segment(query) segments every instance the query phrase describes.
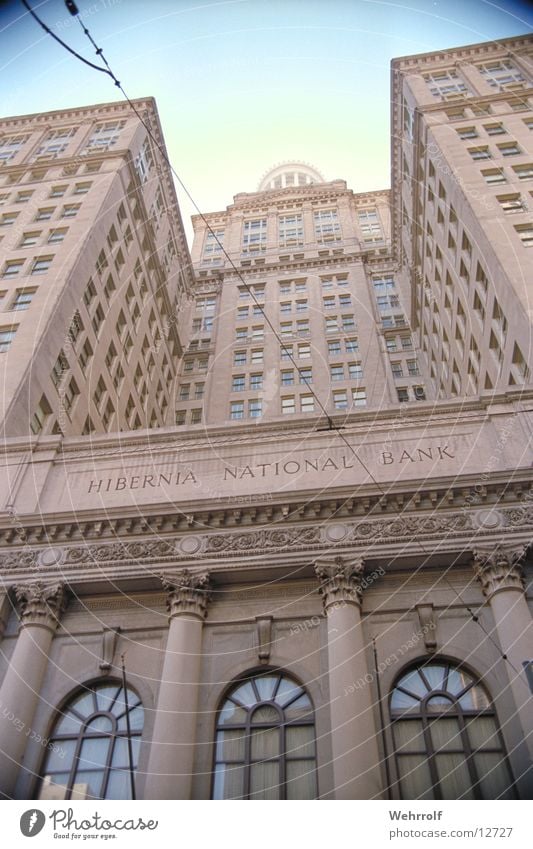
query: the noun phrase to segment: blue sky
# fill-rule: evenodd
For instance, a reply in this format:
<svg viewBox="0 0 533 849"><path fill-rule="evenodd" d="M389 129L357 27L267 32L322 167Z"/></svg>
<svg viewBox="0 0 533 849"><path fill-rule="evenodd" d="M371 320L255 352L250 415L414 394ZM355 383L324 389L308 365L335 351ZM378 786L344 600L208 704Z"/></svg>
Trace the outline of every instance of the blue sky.
<svg viewBox="0 0 533 849"><path fill-rule="evenodd" d="M225 207L237 191L254 191L262 174L279 161L297 159L313 163L328 179L344 178L355 192L384 188L389 186L389 95L391 58L530 32L533 27L533 6L524 2L491 3L484 0L410 0L400 3L371 0L153 0L79 0L81 14L130 97L155 95L172 163L204 212ZM2 115L22 114L113 100L119 95L109 78L79 63L40 29L17 0L0 3L0 99ZM96 59L77 22L67 14L63 0L29 0L48 26L88 59ZM187 202L180 198L185 216L191 211Z"/></svg>

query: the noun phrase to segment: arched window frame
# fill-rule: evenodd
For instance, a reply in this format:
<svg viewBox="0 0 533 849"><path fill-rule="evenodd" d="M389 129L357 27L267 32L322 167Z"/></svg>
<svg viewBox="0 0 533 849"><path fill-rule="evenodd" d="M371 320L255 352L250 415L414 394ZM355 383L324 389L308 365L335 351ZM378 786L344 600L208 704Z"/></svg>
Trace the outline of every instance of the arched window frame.
<svg viewBox="0 0 533 849"><path fill-rule="evenodd" d="M213 767L211 787L211 799L215 798L216 767L231 762L217 758L217 745L219 734L224 731L233 730L241 730L245 731L244 752L244 760L237 762L244 766L243 794L237 798L247 799L251 798L250 778L252 765L257 762L251 758L252 730L278 727L280 743L279 757L271 759L279 762L279 800L287 799L287 761L307 761L312 765L315 794L312 798L316 798L318 780L317 765L317 749L314 705L307 688L297 680L294 675L282 669L261 667L247 672L231 682L225 689L219 702L216 714L213 759ZM286 733L287 728L303 726L312 727L314 752L313 756L292 758L287 750ZM247 711L245 722L232 724L220 723L221 712L229 701L242 707ZM251 683L257 702L249 709L232 698L232 694L246 683ZM310 706L307 716L286 720L285 711L303 695L307 697ZM256 680L265 677L279 677L270 699L262 699L256 684ZM282 707L275 702L282 679L297 688L297 692ZM253 722L254 715L261 707L273 707L278 715L279 721L275 726L271 721Z"/></svg>
<svg viewBox="0 0 533 849"><path fill-rule="evenodd" d="M456 753L464 753L467 768L470 779L470 786L475 799L484 799L481 789L481 780L474 757L480 750L473 747L468 733L467 722L469 718L490 717L495 723L495 745L482 748L483 753L500 755L508 774L510 791L515 799L514 783L504 740L496 711L488 689L475 672L462 663L444 657L432 656L423 658L406 666L395 679L389 695L389 711L398 790L402 799L402 781L398 760L402 756L398 751L399 747L395 732L395 725L402 720L421 720L427 761L435 800L443 798L436 760L437 752L434 747L430 728L431 722L439 718L455 718L458 724L461 749ZM464 709L459 701L474 688L479 688L487 703L484 708ZM414 672L418 672L428 691L423 698L401 685L406 676ZM419 708L413 707L402 710L391 707L395 691L401 691L411 697L419 698ZM451 669L466 676L471 680L461 690L454 694L447 690ZM441 689L434 688L424 671L433 666L446 666ZM428 705L434 698L446 699L453 709L443 707L439 710L428 710ZM409 754L404 750L402 754ZM412 754L421 754L413 751Z"/></svg>
<svg viewBox="0 0 533 849"><path fill-rule="evenodd" d="M121 680L110 678L96 680L79 687L63 700L62 706L56 712L52 723L46 751L40 770L36 793L40 794L46 774L68 774L68 779L65 800L70 800L79 771L78 766L84 740L107 738L109 742L105 764L101 764L102 780L100 785L101 795L88 797L105 799L109 784L110 775L116 771L125 772L124 768L114 767L112 761L117 740L128 738L127 727L118 729L119 720L126 716L126 710L112 711L123 691L123 685ZM47 769L54 746L60 746L61 742L74 741L75 741L74 753L63 769L50 771ZM131 728L131 739L141 741L144 728L144 706L140 696L129 682L127 686L128 700L128 712L131 716L132 712L140 707L143 711L143 720L140 727ZM117 688L109 710L100 709L97 702L97 691L105 687ZM70 714L74 715L81 723L78 732L55 733L64 718ZM93 706L92 712L85 716L74 707L80 697L92 694ZM97 717L106 717L111 723L110 730L105 732L86 730ZM134 762L135 772L139 764Z"/></svg>

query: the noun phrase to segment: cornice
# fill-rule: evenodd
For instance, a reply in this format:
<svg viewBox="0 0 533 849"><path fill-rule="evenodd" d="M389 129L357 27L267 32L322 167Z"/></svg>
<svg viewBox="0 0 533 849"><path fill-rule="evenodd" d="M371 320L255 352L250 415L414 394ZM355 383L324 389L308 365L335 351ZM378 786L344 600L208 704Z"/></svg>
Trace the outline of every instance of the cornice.
<svg viewBox="0 0 533 849"><path fill-rule="evenodd" d="M39 131L42 125L49 123L55 124L66 121L79 121L88 117L95 118L112 115L122 115L127 118L134 118L130 104L122 100L103 103L69 109L46 111L48 112L16 116L10 116L0 119L0 130L7 130L13 127L30 127L38 124ZM139 111L143 109L148 110L155 115L156 106L154 97L136 99L131 101Z"/></svg>
<svg viewBox="0 0 533 849"><path fill-rule="evenodd" d="M394 58L391 63L392 69L403 70L418 66L426 68L469 58L477 59L482 56L499 54L506 55L531 46L533 39L528 35L519 36L474 44L430 53L409 55Z"/></svg>

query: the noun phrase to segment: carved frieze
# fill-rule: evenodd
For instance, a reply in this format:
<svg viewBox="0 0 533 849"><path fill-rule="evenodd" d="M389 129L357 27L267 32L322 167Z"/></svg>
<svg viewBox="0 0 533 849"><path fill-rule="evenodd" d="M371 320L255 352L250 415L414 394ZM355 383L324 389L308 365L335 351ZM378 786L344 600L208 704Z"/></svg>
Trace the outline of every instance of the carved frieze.
<svg viewBox="0 0 533 849"><path fill-rule="evenodd" d="M56 583L48 584L38 581L25 584L19 584L12 589L19 607L21 622L23 626L40 626L56 630L62 612L66 604L66 591L63 583Z"/></svg>
<svg viewBox="0 0 533 849"><path fill-rule="evenodd" d="M375 519L370 517L355 521L343 518L343 534L332 540L325 531L331 526L327 521L315 522L312 526L291 525L289 521L283 526L254 529L239 528L218 533L164 534L147 539L109 542L94 542L89 539L76 545L62 546L60 561L54 565L65 574L81 566L88 568L106 563L146 567L190 561L191 557L223 559L287 551L325 550L349 548L365 543L389 545L401 540L435 539L444 536L449 540L479 533L479 523L474 512L463 510L439 514L436 510L429 514L404 513ZM0 553L0 570L2 574L18 571L39 573L52 570L49 546L33 549L28 545L17 550L5 550ZM485 535L511 533L513 529L522 530L533 524L533 507L524 505L499 510L499 526L482 528ZM151 524L158 528L158 517L152 517L135 531L146 534ZM255 508L248 505L237 512L252 519ZM331 528L339 528L337 509L337 521L332 523ZM258 514L258 521L265 521L264 515ZM208 522L212 528L215 524L215 517ZM234 522L237 511L232 509L232 518ZM165 525L164 517L159 524Z"/></svg>
<svg viewBox="0 0 533 849"><path fill-rule="evenodd" d="M210 597L211 584L208 572L192 572L186 568L178 571L161 574L160 579L164 588L167 592L167 608L169 612L169 620L179 615L196 616L203 620L207 614L207 608Z"/></svg>

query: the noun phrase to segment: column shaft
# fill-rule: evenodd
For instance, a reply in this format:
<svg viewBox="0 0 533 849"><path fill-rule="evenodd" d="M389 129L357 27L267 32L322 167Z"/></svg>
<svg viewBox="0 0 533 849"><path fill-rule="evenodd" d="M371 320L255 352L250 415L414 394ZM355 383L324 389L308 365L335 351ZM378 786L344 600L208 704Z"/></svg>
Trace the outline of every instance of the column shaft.
<svg viewBox="0 0 533 849"><path fill-rule="evenodd" d="M144 796L148 799L191 799L194 763L198 700L201 666L203 621L206 615L209 592L209 576L205 573L193 574L186 569L177 573L162 576L163 587L168 591L167 604L170 614L170 621L151 745L148 772Z"/></svg>
<svg viewBox="0 0 533 849"><path fill-rule="evenodd" d="M151 799L190 799L191 791L197 719L198 688L200 671L203 623L199 618L188 618L184 616L175 616L170 624L152 740L145 796Z"/></svg>
<svg viewBox="0 0 533 849"><path fill-rule="evenodd" d="M46 588L37 583L15 588L15 593L21 606L22 625L10 663L0 687L0 794L8 798L13 797L18 776L23 760L28 737L33 729L33 720L48 662L48 658L59 615L64 602L64 592L61 584Z"/></svg>

